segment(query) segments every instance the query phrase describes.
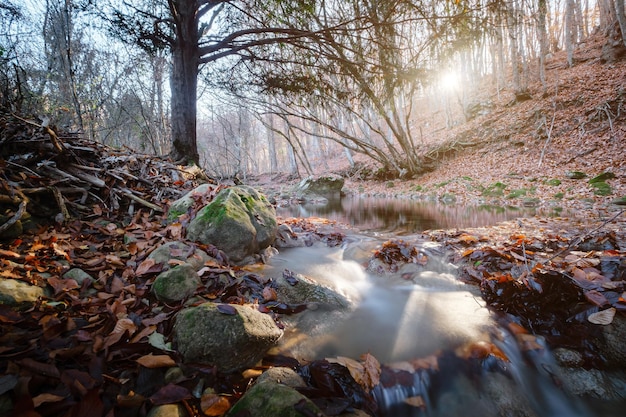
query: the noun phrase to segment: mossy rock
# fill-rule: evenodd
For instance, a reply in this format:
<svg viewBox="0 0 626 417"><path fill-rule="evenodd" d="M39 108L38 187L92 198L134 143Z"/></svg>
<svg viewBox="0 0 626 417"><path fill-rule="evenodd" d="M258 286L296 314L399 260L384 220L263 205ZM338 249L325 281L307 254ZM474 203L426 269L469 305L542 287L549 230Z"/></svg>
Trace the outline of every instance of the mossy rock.
<svg viewBox="0 0 626 417"><path fill-rule="evenodd" d="M607 196L612 194L612 189L608 183L602 181L598 181L590 184L593 189L593 193L596 195L603 196Z"/></svg>
<svg viewBox="0 0 626 417"><path fill-rule="evenodd" d="M224 372L230 372L247 367L254 366L265 354L272 347L276 345L283 333L277 326L271 316L262 313L250 306L226 304L219 304L208 302L195 307L183 309L177 314L173 332L175 344L186 362L195 362L215 365L220 370Z"/></svg>
<svg viewBox="0 0 626 417"><path fill-rule="evenodd" d="M166 302L175 302L183 300L193 295L198 287L201 283L195 268L191 265L187 263L183 263L173 268L159 274L152 285L152 291L158 300Z"/></svg>
<svg viewBox="0 0 626 417"><path fill-rule="evenodd" d="M198 270L208 261L216 260L199 248L194 248L185 243L177 241L171 241L163 244L150 253L148 259L154 260L155 264L161 264L164 271L170 268L169 260L178 260L190 264Z"/></svg>
<svg viewBox="0 0 626 417"><path fill-rule="evenodd" d="M275 210L266 197L253 188L248 186L229 187L221 191L210 204L201 209L187 227L187 238L207 244L212 244L224 252L233 263L245 263L250 256L257 253L271 245L276 237L277 225Z"/></svg>
<svg viewBox="0 0 626 417"><path fill-rule="evenodd" d="M564 175L569 179L582 179L587 177L587 174L579 171L569 171Z"/></svg>
<svg viewBox="0 0 626 417"><path fill-rule="evenodd" d="M186 214L191 207L195 204L195 196L203 195L213 190L215 186L208 184L202 184L186 194L182 197L171 204L168 211L167 218L168 222L173 222L177 221L179 216Z"/></svg>
<svg viewBox="0 0 626 417"><path fill-rule="evenodd" d="M606 180L615 178L615 174L611 172L605 172L603 173L598 175L594 177L589 180L589 184L593 184L597 183L606 182Z"/></svg>
<svg viewBox="0 0 626 417"><path fill-rule="evenodd" d="M258 383L248 390L244 395L229 411L225 417L234 417L242 415L248 415L258 417L291 417L314 416L324 416L321 410L309 399L294 389L281 384L268 381L266 382Z"/></svg>
<svg viewBox="0 0 626 417"><path fill-rule="evenodd" d="M553 186L559 186L561 183L562 182L558 179L555 178L544 181L545 186L546 185Z"/></svg>

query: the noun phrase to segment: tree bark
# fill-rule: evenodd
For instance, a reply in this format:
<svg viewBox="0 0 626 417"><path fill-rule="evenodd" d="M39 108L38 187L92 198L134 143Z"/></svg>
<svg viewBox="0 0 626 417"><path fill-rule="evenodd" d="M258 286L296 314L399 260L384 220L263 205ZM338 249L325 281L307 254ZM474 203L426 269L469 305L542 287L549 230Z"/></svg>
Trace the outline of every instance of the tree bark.
<svg viewBox="0 0 626 417"><path fill-rule="evenodd" d="M615 4L617 19L618 20L623 42L626 47L626 18L625 11L624 0L615 0Z"/></svg>
<svg viewBox="0 0 626 417"><path fill-rule="evenodd" d="M171 123L172 147L170 155L173 160L179 163L199 165L199 155L197 145L196 119L197 113L197 83L199 68L199 39L198 22L196 18L195 0L169 0L170 6L176 13L172 13L176 22L175 28L177 32L175 42L172 46L171 99Z"/></svg>

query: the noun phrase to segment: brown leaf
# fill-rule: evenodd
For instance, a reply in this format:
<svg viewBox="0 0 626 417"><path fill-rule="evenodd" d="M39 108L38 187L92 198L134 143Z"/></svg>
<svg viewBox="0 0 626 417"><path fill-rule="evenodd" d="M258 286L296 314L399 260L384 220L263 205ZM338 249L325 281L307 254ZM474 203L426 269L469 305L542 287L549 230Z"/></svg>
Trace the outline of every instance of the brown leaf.
<svg viewBox="0 0 626 417"><path fill-rule="evenodd" d="M166 355L156 355L148 354L150 355L145 355L141 357L136 360L139 364L147 368L173 367L177 364L170 356Z"/></svg>
<svg viewBox="0 0 626 417"><path fill-rule="evenodd" d="M32 399L34 407L36 408L43 404L44 403L51 403L58 402L62 401L65 397L62 396L49 393L43 393L38 395Z"/></svg>
<svg viewBox="0 0 626 417"><path fill-rule="evenodd" d="M277 300L277 295L276 291L272 288L268 286L267 286L263 288L262 294L265 302L266 301L273 301Z"/></svg>
<svg viewBox="0 0 626 417"><path fill-rule="evenodd" d="M226 304L217 304L217 309L220 313L228 315L235 315L237 314L237 310L232 305Z"/></svg>
<svg viewBox="0 0 626 417"><path fill-rule="evenodd" d="M208 394L202 396L201 401L201 409L204 414L211 417L216 417L224 415L228 411L230 407L230 403L227 398L216 394Z"/></svg>
<svg viewBox="0 0 626 417"><path fill-rule="evenodd" d="M149 258L140 263L135 272L137 276L144 275L150 273L157 273L162 271L162 265L156 263L154 259Z"/></svg>
<svg viewBox="0 0 626 417"><path fill-rule="evenodd" d="M171 383L165 386L164 386L157 392L150 397L150 401L155 405L170 404L180 402L180 401L192 398L190 391L186 388Z"/></svg>
<svg viewBox="0 0 626 417"><path fill-rule="evenodd" d="M616 309L612 307L608 309L597 312L592 314L588 317L588 321L594 324L601 325L607 325L611 324L616 313Z"/></svg>
<svg viewBox="0 0 626 417"><path fill-rule="evenodd" d="M131 336L136 332L137 328L133 321L127 318L122 318L117 321L115 326L113 330L106 339L104 346L105 348L110 346L116 343L127 333Z"/></svg>

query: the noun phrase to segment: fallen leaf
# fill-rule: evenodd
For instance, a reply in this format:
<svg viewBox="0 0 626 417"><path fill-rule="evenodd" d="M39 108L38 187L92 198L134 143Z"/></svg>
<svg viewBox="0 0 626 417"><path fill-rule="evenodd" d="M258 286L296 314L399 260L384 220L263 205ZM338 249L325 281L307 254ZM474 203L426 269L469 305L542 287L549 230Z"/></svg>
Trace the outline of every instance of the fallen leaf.
<svg viewBox="0 0 626 417"><path fill-rule="evenodd" d="M49 393L44 393L39 395L38 395L32 399L34 407L36 408L40 406L40 405L44 403L57 402L62 401L65 397L62 396Z"/></svg>
<svg viewBox="0 0 626 417"><path fill-rule="evenodd" d="M176 403L184 400L192 398L191 392L187 388L170 383L160 389L154 394L150 397L150 401L155 405L170 404Z"/></svg>
<svg viewBox="0 0 626 417"><path fill-rule="evenodd" d="M413 407L420 408L425 408L426 404L422 396L416 396L412 397L407 397L403 402Z"/></svg>
<svg viewBox="0 0 626 417"><path fill-rule="evenodd" d="M217 310L221 313L227 315L235 315L237 314L237 310L232 305L226 304L221 304L217 305Z"/></svg>
<svg viewBox="0 0 626 417"><path fill-rule="evenodd" d="M137 328L133 321L127 318L122 318L117 321L115 326L113 330L106 339L104 346L105 348L110 346L116 343L127 333L131 336L136 332Z"/></svg>
<svg viewBox="0 0 626 417"><path fill-rule="evenodd" d="M170 356L166 355L156 355L148 354L150 355L145 355L141 357L136 360L139 364L147 368L151 368L172 367L176 365L176 363Z"/></svg>
<svg viewBox="0 0 626 417"><path fill-rule="evenodd" d="M211 417L215 417L224 415L228 411L230 407L230 403L227 398L216 394L208 394L201 397L201 409L204 414Z"/></svg>
<svg viewBox="0 0 626 417"><path fill-rule="evenodd" d="M588 317L588 321L594 324L603 325L607 325L611 324L616 313L616 309L612 307L608 309L597 312L592 314Z"/></svg>

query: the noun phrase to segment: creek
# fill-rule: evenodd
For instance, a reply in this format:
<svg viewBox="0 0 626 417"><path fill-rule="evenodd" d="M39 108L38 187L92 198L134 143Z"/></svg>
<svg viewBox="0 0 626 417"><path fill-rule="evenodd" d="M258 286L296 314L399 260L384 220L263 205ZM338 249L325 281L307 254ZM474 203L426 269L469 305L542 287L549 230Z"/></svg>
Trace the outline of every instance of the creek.
<svg viewBox="0 0 626 417"><path fill-rule="evenodd" d="M536 341L543 348L530 351L520 349L513 335L498 323L494 314L486 307L477 287L456 280L456 267L448 262L438 246L419 237L419 232L428 229L473 227L491 225L501 221L536 214L530 209L479 207L469 208L406 200L371 198L349 198L322 205L304 205L279 208L277 214L283 217L322 217L348 224L351 230L341 247L330 248L320 243L307 247L283 249L269 261L263 272L265 276L276 276L287 270L304 275L342 294L353 303L353 307L345 310L320 307L303 311L286 331L282 348L292 356L302 360L342 357L358 358L367 352L394 369L414 368L411 372L398 371L398 382L388 381L373 390L382 416L441 416L610 417L624 416L624 402L585 401L567 394L560 388L554 371L557 367L549 349L539 336ZM366 267L372 252L386 240L400 236L405 240L418 243L421 252L429 261L425 267L408 267L393 273L372 273ZM497 360L492 356L470 361L463 352L469 346L495 346L506 355L507 361ZM414 367L417 359L437 357L436 370ZM418 407L406 403L415 397L424 403Z"/></svg>

